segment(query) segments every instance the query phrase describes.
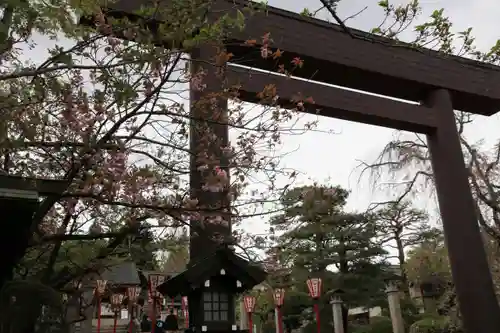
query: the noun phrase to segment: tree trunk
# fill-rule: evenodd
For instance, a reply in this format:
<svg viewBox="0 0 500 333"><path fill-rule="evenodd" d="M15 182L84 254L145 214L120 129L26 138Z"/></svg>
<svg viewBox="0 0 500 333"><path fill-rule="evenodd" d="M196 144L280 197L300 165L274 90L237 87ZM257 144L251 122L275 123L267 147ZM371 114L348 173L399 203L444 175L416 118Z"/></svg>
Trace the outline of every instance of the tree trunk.
<svg viewBox="0 0 500 333"><path fill-rule="evenodd" d="M394 235L394 238L396 242L396 245L398 253L398 259L399 265L401 272L401 277L402 287L401 285L402 290L405 294L405 296L410 297L409 288L409 283L406 271L405 264L406 259L404 250L404 246L403 242L401 238L401 233L397 231Z"/></svg>

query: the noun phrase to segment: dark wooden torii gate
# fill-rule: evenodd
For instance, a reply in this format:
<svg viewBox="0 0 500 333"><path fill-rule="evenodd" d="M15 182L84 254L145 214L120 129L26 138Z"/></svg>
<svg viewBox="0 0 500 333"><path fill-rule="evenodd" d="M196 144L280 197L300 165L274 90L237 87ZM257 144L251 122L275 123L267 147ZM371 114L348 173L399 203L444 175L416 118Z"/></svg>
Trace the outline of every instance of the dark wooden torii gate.
<svg viewBox="0 0 500 333"><path fill-rule="evenodd" d="M258 14L247 19L245 30L230 32L226 41L226 50L234 55L233 61L250 67L272 71L278 70L272 63L261 58L257 48L252 50L242 44L247 40L270 32L274 47L284 51L282 58L283 64L297 56L304 60L304 67L293 74L299 77L421 103L414 105L300 80L291 79L229 65L227 75L229 82L241 84L240 97L243 101L257 101L256 95L268 84L275 84L281 105L286 105L298 93L315 98L314 109L305 110L325 116L426 134L431 155L440 208L453 277L465 328L468 333L500 333L500 309L495 296L491 277L477 221L474 204L468 182L468 176L453 113L454 109L489 116L500 110L500 68L407 45L356 30L346 33L339 26L268 6L266 14ZM214 13L233 12L249 4L245 1L218 0L213 6L209 19L217 19ZM122 0L113 5L109 15L130 15L144 3L130 0ZM199 258L210 244L194 236L191 241L191 259ZM214 51L207 45L193 52L192 57L213 63ZM191 182L194 189L199 189L201 184L194 160L192 164ZM208 75L208 91L214 91L219 87L214 75ZM215 129L223 142L227 140L228 126ZM224 228L210 231L229 235L231 227ZM192 92L192 103L200 99L202 94ZM199 141L192 135L192 149L197 149Z"/></svg>

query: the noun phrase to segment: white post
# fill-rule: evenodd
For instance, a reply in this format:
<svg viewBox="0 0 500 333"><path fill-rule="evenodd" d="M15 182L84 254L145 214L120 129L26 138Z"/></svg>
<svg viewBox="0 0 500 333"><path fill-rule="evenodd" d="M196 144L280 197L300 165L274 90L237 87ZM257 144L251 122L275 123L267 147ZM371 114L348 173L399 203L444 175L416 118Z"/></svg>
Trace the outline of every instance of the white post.
<svg viewBox="0 0 500 333"><path fill-rule="evenodd" d="M333 317L334 325L334 333L344 333L344 326L342 312L342 300L340 296L334 295L331 300Z"/></svg>
<svg viewBox="0 0 500 333"><path fill-rule="evenodd" d="M400 299L400 295L398 287L395 282L389 282L386 287L386 291L388 299L390 313L392 324L393 329L393 333L404 333L404 323L401 310Z"/></svg>

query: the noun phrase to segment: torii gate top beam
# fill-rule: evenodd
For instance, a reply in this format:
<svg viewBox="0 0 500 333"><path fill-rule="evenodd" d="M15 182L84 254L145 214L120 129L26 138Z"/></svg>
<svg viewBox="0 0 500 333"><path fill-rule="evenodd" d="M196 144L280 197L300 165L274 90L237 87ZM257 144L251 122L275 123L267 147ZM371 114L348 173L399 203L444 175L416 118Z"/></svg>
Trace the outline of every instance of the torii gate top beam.
<svg viewBox="0 0 500 333"><path fill-rule="evenodd" d="M429 92L439 87L450 91L455 109L483 115L491 115L500 110L500 67L490 65L459 57L445 55L427 49L415 48L408 44L401 43L357 30L351 29L354 39L337 25L273 7L267 7L267 13L258 13L247 18L244 31L234 31L229 37L227 50L235 55L235 61L242 58L247 65L261 69L274 70L272 62L263 60L256 50L253 54L248 47L242 46L243 41L260 37L266 33L270 33L273 40L273 46L284 51L284 62L298 56L304 60L305 66L293 74L300 77L383 95L418 102ZM251 2L244 0L219 0L213 4L213 19L220 17L222 13L231 13L246 6ZM148 1L120 0L112 5L113 9L124 14L132 14Z"/></svg>
<svg viewBox="0 0 500 333"><path fill-rule="evenodd" d="M426 134L433 132L437 126L435 115L436 110L423 106L410 104L379 97L319 84L312 84L307 81L259 72L233 66L229 66L226 74L230 85L242 86L239 91L240 99L249 102L262 103L258 96L264 86L270 84L275 86L279 99L278 104L282 107L296 108L296 103L292 102L298 93L304 96L313 96L314 104L305 104L302 112L316 114L322 116L352 121L367 124Z"/></svg>

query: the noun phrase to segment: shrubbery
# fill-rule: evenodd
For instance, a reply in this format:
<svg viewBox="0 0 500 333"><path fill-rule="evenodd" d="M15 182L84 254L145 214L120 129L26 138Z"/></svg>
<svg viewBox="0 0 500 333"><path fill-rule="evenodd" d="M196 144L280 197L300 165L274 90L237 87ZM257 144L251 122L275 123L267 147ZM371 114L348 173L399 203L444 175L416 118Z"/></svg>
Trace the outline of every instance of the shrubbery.
<svg viewBox="0 0 500 333"><path fill-rule="evenodd" d="M387 317L382 316L370 317L370 323L366 325L361 325L352 328L352 333L392 333L392 326L391 319Z"/></svg>

